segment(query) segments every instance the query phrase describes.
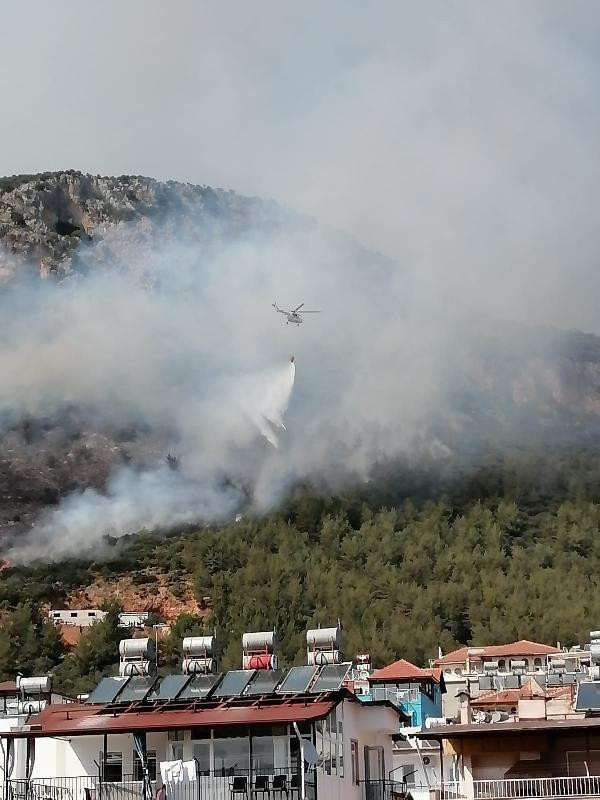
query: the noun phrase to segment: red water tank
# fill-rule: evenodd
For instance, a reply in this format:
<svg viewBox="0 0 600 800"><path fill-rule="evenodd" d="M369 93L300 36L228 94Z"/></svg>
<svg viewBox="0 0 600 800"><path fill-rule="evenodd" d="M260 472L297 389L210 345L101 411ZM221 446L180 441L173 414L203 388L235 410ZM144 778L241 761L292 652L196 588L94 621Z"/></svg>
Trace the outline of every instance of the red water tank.
<svg viewBox="0 0 600 800"><path fill-rule="evenodd" d="M262 654L251 656L248 661L248 669L259 669L268 670L272 669L273 663L273 654Z"/></svg>

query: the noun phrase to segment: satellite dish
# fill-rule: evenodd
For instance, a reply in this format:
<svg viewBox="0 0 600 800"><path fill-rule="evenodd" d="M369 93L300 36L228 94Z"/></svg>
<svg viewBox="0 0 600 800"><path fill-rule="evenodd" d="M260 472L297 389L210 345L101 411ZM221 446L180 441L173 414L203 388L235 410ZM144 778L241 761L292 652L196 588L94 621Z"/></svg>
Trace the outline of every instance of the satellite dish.
<svg viewBox="0 0 600 800"><path fill-rule="evenodd" d="M303 757L304 761L308 766L312 766L316 765L318 758L318 753L316 749L312 743L308 740L303 740Z"/></svg>

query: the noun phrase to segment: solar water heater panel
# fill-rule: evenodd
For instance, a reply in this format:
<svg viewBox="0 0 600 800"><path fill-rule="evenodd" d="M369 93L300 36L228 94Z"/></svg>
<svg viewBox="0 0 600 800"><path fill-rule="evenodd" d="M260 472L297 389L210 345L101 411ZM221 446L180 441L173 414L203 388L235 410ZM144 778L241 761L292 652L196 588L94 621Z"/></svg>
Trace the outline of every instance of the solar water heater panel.
<svg viewBox="0 0 600 800"><path fill-rule="evenodd" d="M90 704L104 704L114 702L120 693L131 678L129 677L104 677L89 696L86 702Z"/></svg>

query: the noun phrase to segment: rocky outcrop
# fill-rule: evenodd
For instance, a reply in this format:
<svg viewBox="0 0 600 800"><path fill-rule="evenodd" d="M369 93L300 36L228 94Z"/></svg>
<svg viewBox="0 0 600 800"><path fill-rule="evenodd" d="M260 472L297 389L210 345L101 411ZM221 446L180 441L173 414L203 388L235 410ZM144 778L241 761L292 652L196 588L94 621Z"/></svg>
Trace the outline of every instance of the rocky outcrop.
<svg viewBox="0 0 600 800"><path fill-rule="evenodd" d="M276 204L237 195L233 192L171 181L164 183L141 176L101 177L72 171L0 178L0 282L14 280L24 271L34 270L43 278L61 279L102 259L102 249L85 247L102 241L111 229L126 224L129 236L141 247L158 239L162 241L182 235L204 247L233 237L242 231L273 227L284 212Z"/></svg>

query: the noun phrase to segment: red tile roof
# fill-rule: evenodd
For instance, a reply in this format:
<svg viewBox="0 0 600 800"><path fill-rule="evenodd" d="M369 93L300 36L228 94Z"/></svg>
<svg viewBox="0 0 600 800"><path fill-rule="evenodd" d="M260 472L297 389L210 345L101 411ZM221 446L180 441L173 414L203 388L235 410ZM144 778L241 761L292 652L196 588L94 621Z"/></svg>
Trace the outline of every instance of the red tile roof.
<svg viewBox="0 0 600 800"><path fill-rule="evenodd" d="M547 700L556 699L560 697L569 698L572 696L572 686L547 687L545 691L533 681L518 689L512 689L497 691L486 691L471 700L471 706L476 708L482 706L489 706L511 704L516 704L521 699L543 698Z"/></svg>
<svg viewBox="0 0 600 800"><path fill-rule="evenodd" d="M337 700L321 701L234 706L199 707L195 710L159 710L108 714L102 712L105 707L82 704L70 704L50 705L39 714L29 720L28 730L10 732L17 737L45 737L61 735L85 735L109 733L125 733L139 730L152 731L178 730L205 726L278 724L311 721L326 717L337 703Z"/></svg>
<svg viewBox="0 0 600 800"><path fill-rule="evenodd" d="M0 682L0 696L13 695L17 693L16 681L7 680L7 681Z"/></svg>
<svg viewBox="0 0 600 800"><path fill-rule="evenodd" d="M416 679L431 679L436 682L440 682L441 673L441 669L425 669L418 667L405 659L401 659L383 668L374 671L369 677L369 682L390 681L398 681Z"/></svg>
<svg viewBox="0 0 600 800"><path fill-rule="evenodd" d="M438 666L450 664L464 664L467 659L468 651L479 651L470 655L473 660L483 657L489 658L492 657L541 656L559 652L558 648L548 645L527 640L520 640L515 642L501 645L483 646L484 647L467 646L460 648L445 655L440 658L436 659L433 663Z"/></svg>

